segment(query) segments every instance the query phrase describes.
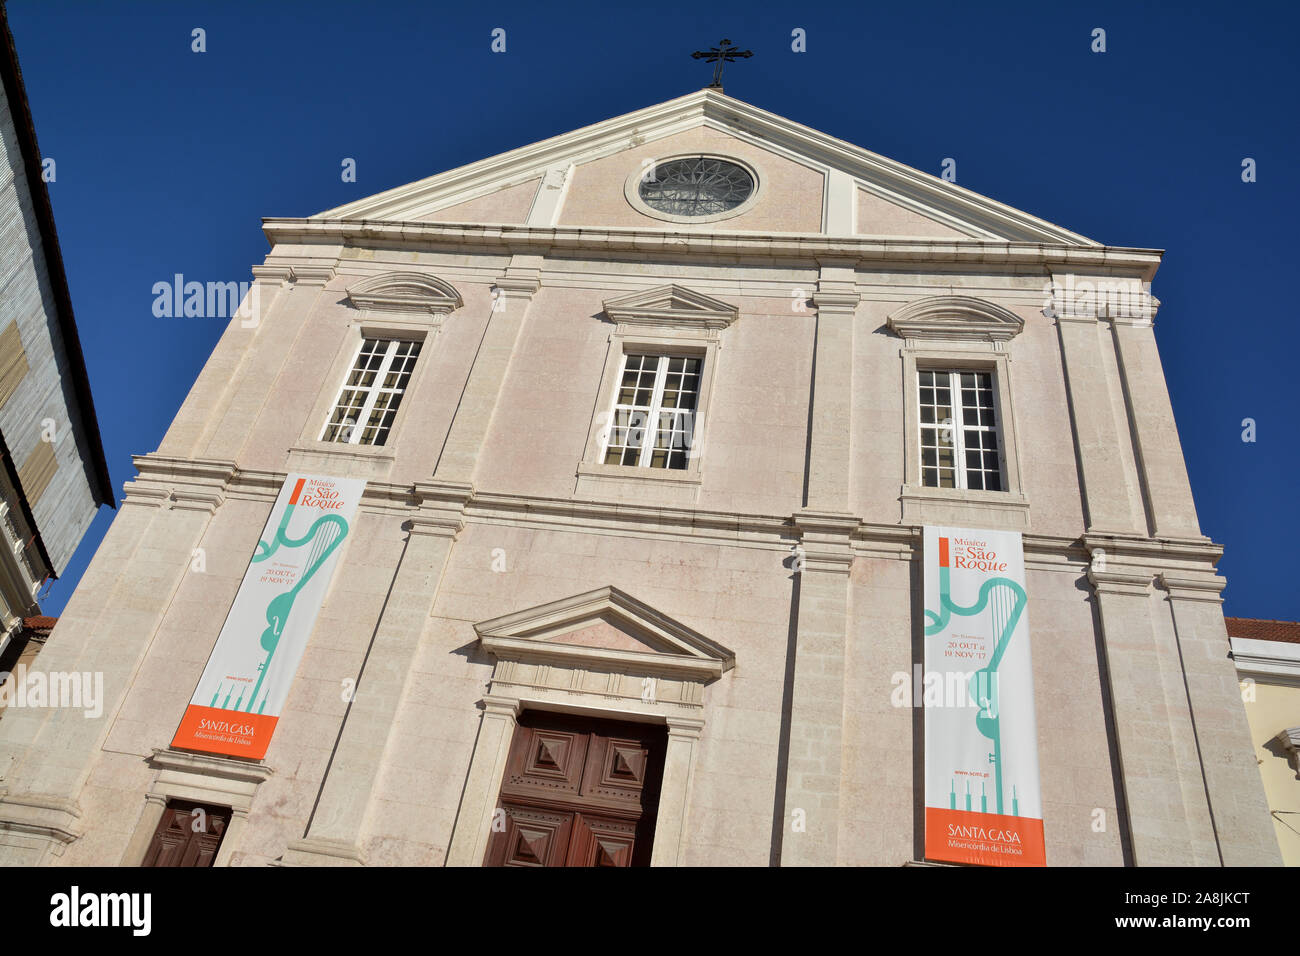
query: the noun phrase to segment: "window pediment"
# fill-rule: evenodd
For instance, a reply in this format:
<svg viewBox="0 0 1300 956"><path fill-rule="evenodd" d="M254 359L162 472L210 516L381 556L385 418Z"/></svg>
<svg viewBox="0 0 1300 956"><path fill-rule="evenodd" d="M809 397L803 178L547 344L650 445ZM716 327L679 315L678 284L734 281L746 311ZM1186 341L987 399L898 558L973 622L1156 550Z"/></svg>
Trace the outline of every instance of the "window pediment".
<svg viewBox="0 0 1300 956"><path fill-rule="evenodd" d="M922 298L905 305L890 315L887 322L888 327L900 337L910 340L928 340L1002 342L1008 341L1023 330L1024 320L1005 308L977 297L954 295L936 295Z"/></svg>
<svg viewBox="0 0 1300 956"><path fill-rule="evenodd" d="M391 313L447 314L461 307L463 300L455 288L444 280L423 273L394 271L362 279L347 288L348 299L358 308Z"/></svg>
<svg viewBox="0 0 1300 956"><path fill-rule="evenodd" d="M609 299L604 301L604 310L609 319L617 324L658 328L693 329L715 331L725 329L739 317L738 307L676 284L670 284Z"/></svg>

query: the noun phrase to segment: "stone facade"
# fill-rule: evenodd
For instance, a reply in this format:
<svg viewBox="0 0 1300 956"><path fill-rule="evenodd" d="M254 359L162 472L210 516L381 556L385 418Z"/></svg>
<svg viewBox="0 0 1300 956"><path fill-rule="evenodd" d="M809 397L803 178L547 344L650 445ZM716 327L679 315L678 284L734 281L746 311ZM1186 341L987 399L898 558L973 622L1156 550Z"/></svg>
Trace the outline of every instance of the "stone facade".
<svg viewBox="0 0 1300 956"><path fill-rule="evenodd" d="M669 739L652 858L659 865L902 864L921 858L921 712L891 704L892 678L921 658L921 526L936 524L1021 531L1027 559L1047 858L1050 865L1265 864L1279 859L1227 643L1215 564L1222 550L1200 533L1153 333L1155 251L1108 247L708 89L305 219L266 221L273 249L256 274L250 318L232 320L158 450L140 457L120 513L42 655L48 666L105 672L104 719L57 711L6 714L0 725L0 863L136 865L168 798L206 800L234 810L217 864L479 864L517 717L530 706L666 724ZM367 479L364 499L265 760L254 763L168 749L285 474L298 471ZM622 351L681 348L704 358L691 466L676 472L604 464L598 449ZM920 480L915 373L934 364L993 373L1003 425L1005 491L937 489ZM363 334L424 340L388 441L379 447L318 440ZM737 159L756 171L758 190L737 216L704 224L647 216L627 196L646 160L703 153Z"/></svg>

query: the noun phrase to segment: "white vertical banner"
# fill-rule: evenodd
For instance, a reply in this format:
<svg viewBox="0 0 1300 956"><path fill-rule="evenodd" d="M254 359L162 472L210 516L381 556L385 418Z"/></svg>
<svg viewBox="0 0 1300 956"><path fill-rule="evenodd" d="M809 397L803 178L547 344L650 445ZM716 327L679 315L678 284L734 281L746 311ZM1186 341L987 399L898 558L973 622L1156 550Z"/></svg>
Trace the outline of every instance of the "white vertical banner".
<svg viewBox="0 0 1300 956"><path fill-rule="evenodd" d="M365 480L290 474L280 491L216 643L172 743L173 747L258 759L263 758L315 622L365 486Z"/></svg>
<svg viewBox="0 0 1300 956"><path fill-rule="evenodd" d="M925 834L926 856L931 859L1002 866L1045 866L1028 609L1022 541L1019 532L924 527L924 594Z"/></svg>

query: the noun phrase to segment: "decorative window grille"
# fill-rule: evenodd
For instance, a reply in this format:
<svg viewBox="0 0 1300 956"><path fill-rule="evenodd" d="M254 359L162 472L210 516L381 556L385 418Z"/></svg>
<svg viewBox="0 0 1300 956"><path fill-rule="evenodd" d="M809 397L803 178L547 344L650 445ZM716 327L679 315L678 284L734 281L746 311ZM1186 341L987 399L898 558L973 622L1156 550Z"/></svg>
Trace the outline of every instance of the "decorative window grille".
<svg viewBox="0 0 1300 956"><path fill-rule="evenodd" d="M689 217L714 215L726 212L744 203L754 193L754 180L744 168L737 164L707 156L666 161L657 164L652 175L642 180L639 187L640 199L652 208L670 214Z"/></svg>

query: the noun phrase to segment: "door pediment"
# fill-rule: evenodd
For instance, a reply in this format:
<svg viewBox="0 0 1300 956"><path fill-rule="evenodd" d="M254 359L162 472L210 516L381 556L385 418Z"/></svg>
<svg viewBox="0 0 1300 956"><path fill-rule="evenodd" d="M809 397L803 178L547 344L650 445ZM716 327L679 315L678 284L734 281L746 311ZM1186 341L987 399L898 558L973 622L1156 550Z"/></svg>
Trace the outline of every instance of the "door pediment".
<svg viewBox="0 0 1300 956"><path fill-rule="evenodd" d="M594 668L625 673L651 673L697 681L715 679L734 666L735 653L614 587L608 586L474 625L483 649L497 658L522 662L557 664L584 669Z"/></svg>

